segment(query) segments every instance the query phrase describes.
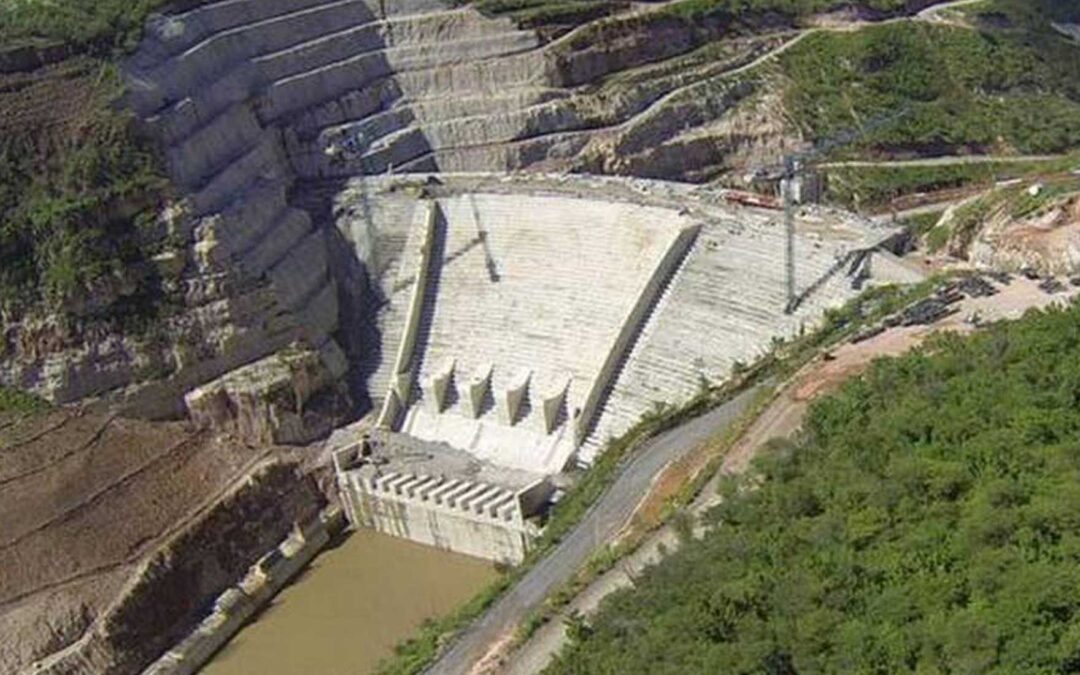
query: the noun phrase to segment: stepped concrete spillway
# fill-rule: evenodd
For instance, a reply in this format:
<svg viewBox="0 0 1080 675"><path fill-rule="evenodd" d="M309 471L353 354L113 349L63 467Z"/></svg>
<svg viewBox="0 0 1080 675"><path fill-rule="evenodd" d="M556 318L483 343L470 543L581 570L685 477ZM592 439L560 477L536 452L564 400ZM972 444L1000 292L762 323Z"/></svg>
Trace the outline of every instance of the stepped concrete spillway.
<svg viewBox="0 0 1080 675"><path fill-rule="evenodd" d="M804 297L794 313L785 313L784 229L781 211L731 204L723 191L650 181L566 176L446 174L437 177L386 176L354 179L336 197L337 224L371 274L369 284L385 300L376 314L382 342L377 360L366 367L372 387L382 387L381 427L430 444L451 446L486 464L541 479L561 471L571 462L593 463L608 438L623 433L659 403L680 404L693 397L705 382L716 384L766 352L774 342L813 328L828 308L841 305L857 293L860 253L874 248L895 232L851 215L816 207L804 210L797 221L798 282ZM382 504L382 486L344 472L341 478L370 504ZM446 538L458 551L490 536ZM418 481L431 473L417 469L396 473ZM489 486L492 494L511 494L513 489Z"/></svg>
<svg viewBox="0 0 1080 675"><path fill-rule="evenodd" d="M418 399L409 405L401 429L410 435L430 440L442 440L500 464L548 475L562 470L576 446L576 425L588 411L591 390L602 388L605 363L625 324L634 321L633 308L655 275L664 275L660 262L691 233L689 220L667 210L635 205L544 195L470 193L437 200L439 227L433 253L437 258L428 287L415 375L420 386Z"/></svg>

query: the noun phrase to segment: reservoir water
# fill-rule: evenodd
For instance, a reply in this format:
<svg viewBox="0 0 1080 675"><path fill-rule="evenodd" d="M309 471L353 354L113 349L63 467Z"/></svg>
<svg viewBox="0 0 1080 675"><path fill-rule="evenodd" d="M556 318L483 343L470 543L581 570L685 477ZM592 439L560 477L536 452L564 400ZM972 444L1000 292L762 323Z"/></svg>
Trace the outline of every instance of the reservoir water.
<svg viewBox="0 0 1080 675"><path fill-rule="evenodd" d="M413 634L425 619L448 613L497 578L492 563L439 550L366 530L358 530L339 546L320 554L294 583L284 589L257 619L238 633L201 672L205 675L357 675L371 672L380 660L391 655L395 644Z"/></svg>

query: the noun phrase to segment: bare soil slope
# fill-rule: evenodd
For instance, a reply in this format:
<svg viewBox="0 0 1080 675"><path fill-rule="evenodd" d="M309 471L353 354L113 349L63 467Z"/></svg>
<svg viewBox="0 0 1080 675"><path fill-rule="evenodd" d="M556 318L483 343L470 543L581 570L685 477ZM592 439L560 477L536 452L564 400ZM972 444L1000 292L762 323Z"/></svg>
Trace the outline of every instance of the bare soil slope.
<svg viewBox="0 0 1080 675"><path fill-rule="evenodd" d="M0 633L8 638L0 643L0 672L11 672L76 640L113 601L139 564L165 541L203 514L235 481L275 451L253 449L231 441L216 440L181 423L150 423L64 410L31 416L0 416ZM245 553L254 557L265 551L250 551Z"/></svg>

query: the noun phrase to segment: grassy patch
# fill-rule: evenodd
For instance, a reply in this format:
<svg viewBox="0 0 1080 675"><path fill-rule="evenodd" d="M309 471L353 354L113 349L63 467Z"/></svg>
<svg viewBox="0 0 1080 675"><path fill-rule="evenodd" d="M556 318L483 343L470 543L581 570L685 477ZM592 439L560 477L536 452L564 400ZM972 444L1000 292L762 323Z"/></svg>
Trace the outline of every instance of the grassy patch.
<svg viewBox="0 0 1080 675"><path fill-rule="evenodd" d="M902 224L918 236L922 236L931 230L939 221L944 211L934 211L936 212L925 213L909 217L903 220Z"/></svg>
<svg viewBox="0 0 1080 675"><path fill-rule="evenodd" d="M937 253L947 245L952 234L952 229L949 223L943 223L930 228L926 234L926 242L927 250L931 253Z"/></svg>
<svg viewBox="0 0 1080 675"><path fill-rule="evenodd" d="M19 414L26 414L45 411L49 408L48 403L37 397L20 391L2 386L0 386L0 415L12 413Z"/></svg>

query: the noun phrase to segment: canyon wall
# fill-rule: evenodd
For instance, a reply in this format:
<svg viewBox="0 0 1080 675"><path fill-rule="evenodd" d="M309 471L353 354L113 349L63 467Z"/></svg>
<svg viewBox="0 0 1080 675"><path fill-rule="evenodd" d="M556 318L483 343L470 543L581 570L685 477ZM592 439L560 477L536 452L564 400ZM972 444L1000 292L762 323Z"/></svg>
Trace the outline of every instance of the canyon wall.
<svg viewBox="0 0 1080 675"><path fill-rule="evenodd" d="M312 479L301 476L294 464L274 462L260 468L164 544L138 567L112 604L94 622L80 639L58 652L28 667L22 672L55 675L97 672L120 674L137 673L186 634L205 616L207 604L240 579L257 559L284 539L296 525L316 519L325 502Z"/></svg>

